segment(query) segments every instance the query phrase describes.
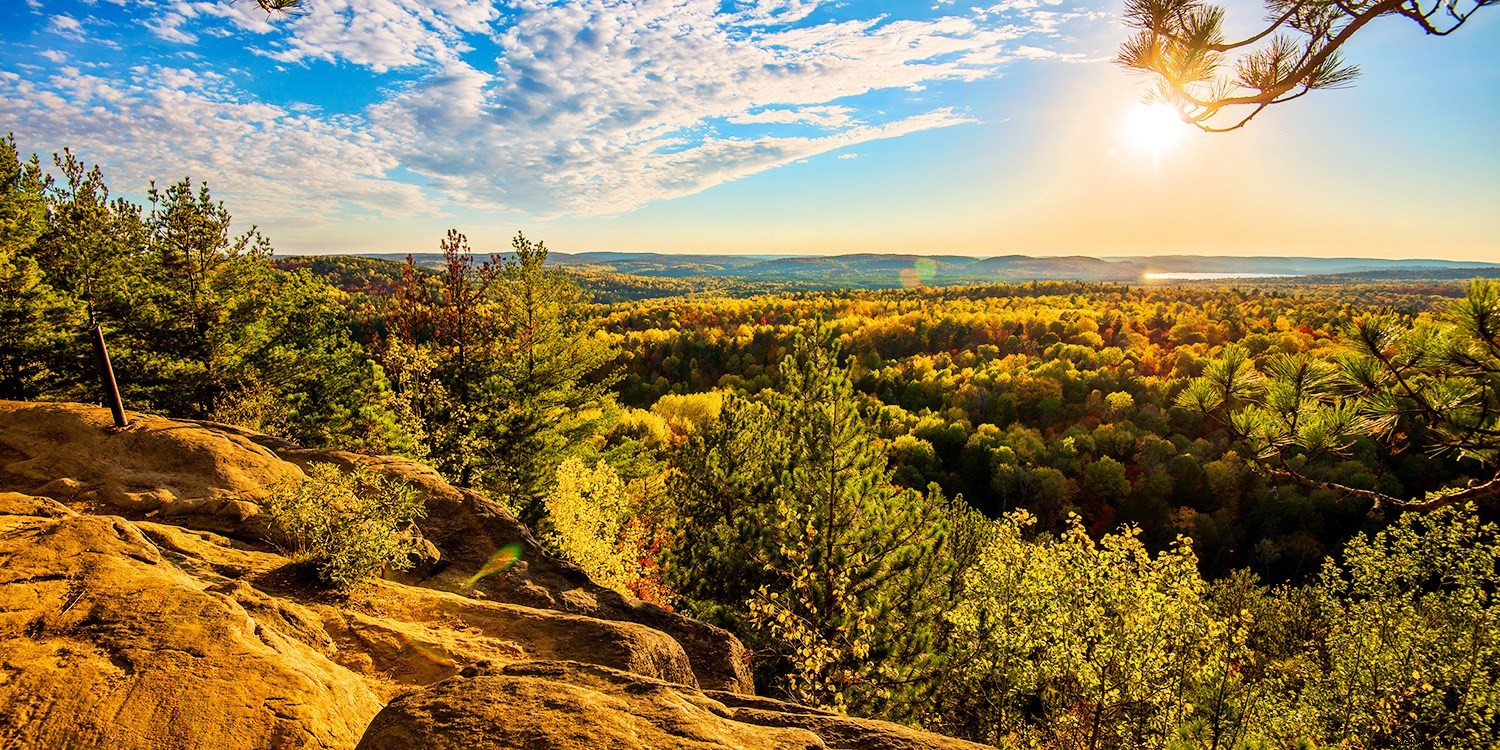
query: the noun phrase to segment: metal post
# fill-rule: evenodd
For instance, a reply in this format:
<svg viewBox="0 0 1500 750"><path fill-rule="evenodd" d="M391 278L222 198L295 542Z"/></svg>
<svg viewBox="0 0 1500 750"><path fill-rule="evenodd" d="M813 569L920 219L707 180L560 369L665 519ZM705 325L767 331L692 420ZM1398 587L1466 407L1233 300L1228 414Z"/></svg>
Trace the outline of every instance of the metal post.
<svg viewBox="0 0 1500 750"><path fill-rule="evenodd" d="M96 320L91 329L94 350L99 373L103 383L106 402L111 410L116 428L124 429L127 425L127 421L118 387L100 325Z"/></svg>

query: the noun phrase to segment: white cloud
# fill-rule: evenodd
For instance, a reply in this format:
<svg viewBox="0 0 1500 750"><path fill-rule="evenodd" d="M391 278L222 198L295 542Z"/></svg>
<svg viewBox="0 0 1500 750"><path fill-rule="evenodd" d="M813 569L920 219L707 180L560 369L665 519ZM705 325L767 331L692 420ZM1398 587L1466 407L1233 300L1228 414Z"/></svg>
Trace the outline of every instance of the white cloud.
<svg viewBox="0 0 1500 750"><path fill-rule="evenodd" d="M745 14L721 14L718 0L581 0L555 4L527 3L525 13L497 39L505 54L492 73L458 63L373 108L371 119L408 168L428 176L454 200L490 208L517 208L542 213L612 214L689 193L817 153L878 138L971 121L948 108L903 117L856 117L853 107L831 103L877 90L902 89L942 80L971 80L991 75L999 63L995 49L1022 34L1014 28L988 28L969 18L948 17L927 21L871 19L776 30L738 31ZM822 135L723 138L712 129L720 121L736 124L803 124L825 129Z"/></svg>
<svg viewBox="0 0 1500 750"><path fill-rule="evenodd" d="M857 153L843 153L845 154L840 154L837 158L841 160L851 160L859 158L860 155Z"/></svg>
<svg viewBox="0 0 1500 750"><path fill-rule="evenodd" d="M842 106L805 106L783 109L764 109L754 112L743 112L730 115L724 119L734 124L805 124L828 128L844 126L854 121L852 115L856 112L853 108Z"/></svg>
<svg viewBox="0 0 1500 750"><path fill-rule="evenodd" d="M310 60L345 61L381 72L435 62L446 64L468 49L464 35L490 33L490 24L500 18L496 0L318 0L308 3L305 12L289 16L267 14L253 2L224 3L217 0L171 0L164 14L149 26L160 37L192 44L194 35L182 29L188 24L213 19L226 19L237 29L259 35L254 50L282 62L300 62Z"/></svg>
<svg viewBox="0 0 1500 750"><path fill-rule="evenodd" d="M169 13L157 18L146 21L146 26L156 36L165 40L185 44L195 44L197 40L196 36L184 30L183 26L188 22L188 16L178 13Z"/></svg>
<svg viewBox="0 0 1500 750"><path fill-rule="evenodd" d="M49 25L52 31L74 41L83 41L83 25L81 21L65 13L49 17Z"/></svg>
<svg viewBox="0 0 1500 750"><path fill-rule="evenodd" d="M323 221L348 205L379 206L391 216L431 211L416 187L383 178L398 163L380 149L369 133L262 103L238 99L219 75L181 69L136 67L129 82L106 80L65 67L48 80L35 83L14 75L0 75L0 119L12 124L25 146L41 150L67 146L108 168L111 185L121 192L140 192L148 180L173 181L185 175L208 182L219 196L232 195L231 208L241 215L263 221L295 219L308 222Z"/></svg>
<svg viewBox="0 0 1500 750"><path fill-rule="evenodd" d="M742 0L738 4L740 14L732 21L738 25L756 25L793 23L805 19L823 4L823 0Z"/></svg>
<svg viewBox="0 0 1500 750"><path fill-rule="evenodd" d="M441 197L452 204L546 215L619 213L859 143L974 121L954 108L921 104L904 93L994 76L1007 61L1051 54L1041 47L1022 45L1068 17L1046 10L1061 0L1010 0L983 11L918 20L882 16L816 23L819 9L849 9L823 0L429 0L316 0L302 15L269 17L250 1L166 0L138 21L158 38L182 46L229 35L243 39L246 51L276 61L266 75L304 76L312 60L349 64L383 75L378 101L359 113L327 114L301 90L296 101L268 102L246 95L233 84L253 74L222 64L199 73L160 66L137 67L129 80L93 78L71 70L36 85L9 78L1 86L0 116L59 145L73 145L137 181L188 172L252 202L258 215L324 217L351 207L391 214L437 210L423 198ZM82 23L57 15L51 22L60 33L80 33ZM874 92L892 92L885 112L860 99ZM424 180L427 192L388 176ZM1027 20L990 21L1001 14L1022 14ZM212 58L217 43L192 48Z"/></svg>

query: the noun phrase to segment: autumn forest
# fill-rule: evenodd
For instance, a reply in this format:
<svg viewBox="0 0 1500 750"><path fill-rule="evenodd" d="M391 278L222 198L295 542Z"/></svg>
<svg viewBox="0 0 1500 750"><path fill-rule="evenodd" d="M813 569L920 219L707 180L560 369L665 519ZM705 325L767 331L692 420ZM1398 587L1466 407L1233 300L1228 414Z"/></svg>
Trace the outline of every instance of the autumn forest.
<svg viewBox="0 0 1500 750"><path fill-rule="evenodd" d="M411 457L501 502L547 546L605 585L729 630L750 648L757 688L771 696L1012 748L1482 747L1495 741L1500 723L1500 475L1500 281L1463 276L1120 284L1062 281L832 290L780 289L750 282L713 288L550 263L544 241L517 234L509 247L473 247L459 230L433 240L434 261L284 255L192 180L153 188L143 206L111 195L103 172L68 153L36 159L0 142L0 399L101 402L90 325L101 328L128 410L232 424L313 446ZM354 568L328 566L330 588L358 586ZM387 565L400 545L362 552ZM373 510L404 523L398 502Z"/></svg>

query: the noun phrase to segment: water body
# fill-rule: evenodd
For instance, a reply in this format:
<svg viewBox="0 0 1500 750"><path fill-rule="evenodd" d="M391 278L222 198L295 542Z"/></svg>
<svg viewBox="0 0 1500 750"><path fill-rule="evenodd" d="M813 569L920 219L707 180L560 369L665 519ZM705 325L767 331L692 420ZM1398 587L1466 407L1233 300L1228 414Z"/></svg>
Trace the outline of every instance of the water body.
<svg viewBox="0 0 1500 750"><path fill-rule="evenodd" d="M1201 280L1251 278L1296 278L1305 274L1256 273L1250 272L1174 272L1170 273L1145 273L1146 280Z"/></svg>

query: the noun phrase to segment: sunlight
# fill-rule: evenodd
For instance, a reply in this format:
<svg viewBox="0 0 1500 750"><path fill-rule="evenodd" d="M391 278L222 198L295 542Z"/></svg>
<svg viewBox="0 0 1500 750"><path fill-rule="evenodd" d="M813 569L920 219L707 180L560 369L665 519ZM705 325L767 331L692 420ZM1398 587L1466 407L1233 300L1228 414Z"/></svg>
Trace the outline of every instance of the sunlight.
<svg viewBox="0 0 1500 750"><path fill-rule="evenodd" d="M1177 110L1170 105L1160 102L1149 104L1137 104L1127 115L1124 122L1124 135L1132 146L1155 157L1159 157L1176 144L1185 132L1185 126Z"/></svg>

